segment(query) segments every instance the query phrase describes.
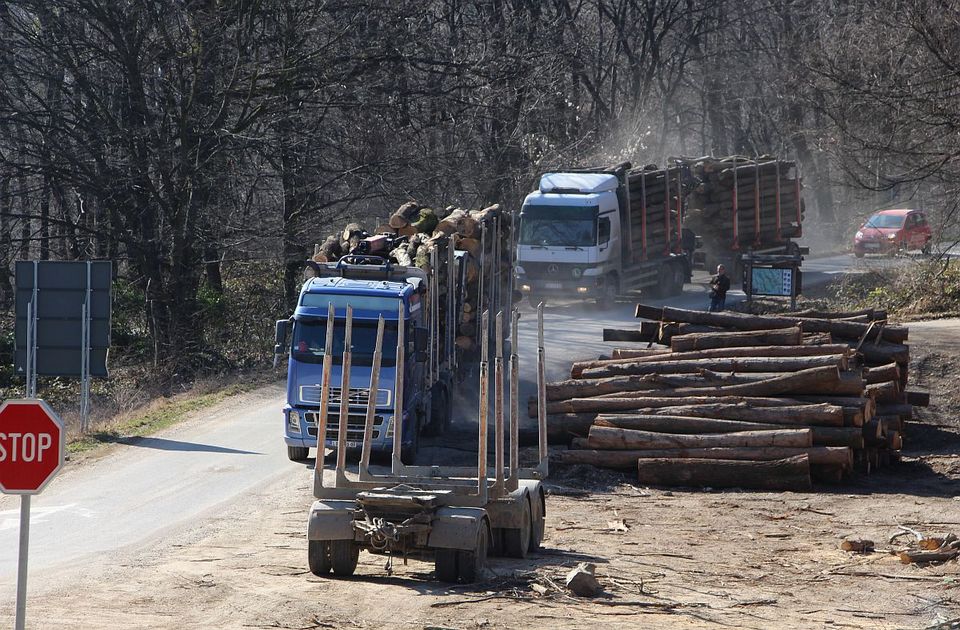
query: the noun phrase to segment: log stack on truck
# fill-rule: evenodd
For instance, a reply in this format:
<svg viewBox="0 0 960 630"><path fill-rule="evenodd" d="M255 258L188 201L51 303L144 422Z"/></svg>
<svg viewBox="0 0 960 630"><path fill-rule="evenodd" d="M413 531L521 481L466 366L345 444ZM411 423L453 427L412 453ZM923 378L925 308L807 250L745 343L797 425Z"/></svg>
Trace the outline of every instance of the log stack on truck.
<svg viewBox="0 0 960 630"><path fill-rule="evenodd" d="M569 381L547 384L545 394L548 431L551 441L569 444L571 449L558 454L557 462L637 470L642 483L665 485L793 489L809 488L812 480L837 481L855 470L866 473L899 460L905 427L914 406L929 404L927 393L906 391L909 360L906 327L887 324L885 313L871 310L857 313L802 312L770 316L702 312L638 304L637 315L650 321L632 337L649 347L615 350L613 358L574 363ZM531 416L540 411L531 400Z"/></svg>
<svg viewBox="0 0 960 630"><path fill-rule="evenodd" d="M287 404L284 409L285 439L290 460L303 461L317 444L318 419L324 409L339 406L340 389L331 384L331 400L321 400L321 386L325 380L342 381L344 369L335 359L329 375L323 373L325 327L332 311L336 326L336 355L342 351L343 331L349 306L353 322L353 362L349 369L355 383L369 378L378 319L385 318L387 341L395 340L403 327L407 341L404 362L393 352L384 359L380 383L375 395L363 387L349 388L348 399L354 410L348 417L347 448L359 449L363 426L362 412L372 396L378 411L372 440L374 452L388 452L395 427L394 400L403 399L404 461L414 459L422 432L440 433L449 425L455 385L472 372L479 362L479 314L482 309L509 308L512 302L510 217L496 205L473 211L451 208L439 214L419 204L402 205L387 224L370 233L354 222L316 246L314 256L306 262L305 281L292 317L277 322L275 351L278 357L287 353L288 369ZM328 425L326 445L334 445L338 425ZM399 364L406 365L404 374L397 370Z"/></svg>
<svg viewBox="0 0 960 630"><path fill-rule="evenodd" d="M740 255L745 253L766 254L799 254L801 250L795 241L802 236L802 223L805 210L802 195L802 182L795 162L763 156L752 159L741 156L722 157L678 158L676 162L688 168L685 225L701 237L704 265L711 271L719 264L725 264L738 280L740 275L736 271Z"/></svg>
<svg viewBox="0 0 960 630"><path fill-rule="evenodd" d="M663 296L679 294L691 275L695 235L683 228L682 168L659 169L654 166L636 169L628 162L609 169L576 169L543 174L537 190L526 196L520 213L516 271L518 288L534 304L547 297L571 297L609 302L622 293L644 290Z"/></svg>

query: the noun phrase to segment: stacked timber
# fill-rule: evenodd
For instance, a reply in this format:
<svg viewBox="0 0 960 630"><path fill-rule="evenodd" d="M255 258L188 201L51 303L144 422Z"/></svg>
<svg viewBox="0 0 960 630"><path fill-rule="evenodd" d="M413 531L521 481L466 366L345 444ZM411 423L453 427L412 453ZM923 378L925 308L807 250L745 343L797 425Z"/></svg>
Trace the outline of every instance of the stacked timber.
<svg viewBox="0 0 960 630"><path fill-rule="evenodd" d="M677 250L681 239L678 217L681 213L683 197L681 171L679 166L659 168L655 165L649 165L642 168L630 170L627 175L630 205L632 250L642 257L658 257Z"/></svg>
<svg viewBox="0 0 960 630"><path fill-rule="evenodd" d="M423 269L429 274L437 267L437 278L440 320L445 321L447 306L453 303L458 324L454 342L462 352L474 352L478 346L479 315L485 307L495 311L499 303L493 305L490 300L503 298L508 291L512 253L503 248L510 242L511 215L502 211L497 204L477 210L464 209L451 206L440 212L415 202L407 202L391 214L388 223L380 225L371 233L358 223L348 223L340 233L328 236L322 244L317 244L308 265L336 262L345 256L372 256L385 259L396 265ZM454 281L455 300L446 299L452 278L462 278ZM451 263L456 270L453 274L448 273ZM441 354L446 340L444 335L441 341ZM466 252L455 256L452 252Z"/></svg>
<svg viewBox="0 0 960 630"><path fill-rule="evenodd" d="M739 156L720 158L698 158L694 160L679 160L688 165L695 183L687 194L686 226L694 230L707 243L719 243L726 247L745 248L776 245L787 238L800 238L805 205L801 195L802 185L795 163L764 156L753 159Z"/></svg>
<svg viewBox="0 0 960 630"><path fill-rule="evenodd" d="M571 446L559 455L559 462L638 470L641 482L662 485L800 489L809 488L812 479L837 482L855 470L868 473L880 466L899 461L905 424L912 416L912 406L928 404L928 394L906 391L909 356L906 327L887 324L883 311L848 313L808 312L771 316L703 312L638 304L636 316L648 319L639 330L619 330L616 336L646 343L647 347L615 350L612 358L574 363L569 380L546 384L546 398L549 440ZM536 414L536 401L531 399L529 413Z"/></svg>

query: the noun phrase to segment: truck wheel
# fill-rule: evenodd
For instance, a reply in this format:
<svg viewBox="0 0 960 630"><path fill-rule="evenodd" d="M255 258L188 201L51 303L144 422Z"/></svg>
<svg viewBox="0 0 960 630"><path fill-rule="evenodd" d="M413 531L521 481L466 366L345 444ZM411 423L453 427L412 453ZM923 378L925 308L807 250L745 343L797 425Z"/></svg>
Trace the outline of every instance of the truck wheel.
<svg viewBox="0 0 960 630"><path fill-rule="evenodd" d="M459 550L457 554L458 574L459 581L466 584L475 582L481 576L486 565L489 545L489 535L486 521L482 521L478 528L475 547L471 550Z"/></svg>
<svg viewBox="0 0 960 630"><path fill-rule="evenodd" d="M401 446L401 462L405 465L413 465L419 449L419 444L420 438L419 434L420 430L419 425L413 429L412 441L408 444Z"/></svg>
<svg viewBox="0 0 960 630"><path fill-rule="evenodd" d="M671 277L668 292L668 296L674 296L682 294L685 280L685 272L681 264L674 264L670 266L671 272Z"/></svg>
<svg viewBox="0 0 960 630"><path fill-rule="evenodd" d="M857 258L863 258L865 254L863 251L858 250L854 250L854 256Z"/></svg>
<svg viewBox="0 0 960 630"><path fill-rule="evenodd" d="M531 526L531 533L529 545L529 550L532 554L540 550L543 538L545 529L545 504L542 492L538 492L535 496L532 497Z"/></svg>
<svg viewBox="0 0 960 630"><path fill-rule="evenodd" d="M456 583L458 579L457 563L459 551L452 549L438 549L435 553L435 571L436 579L443 582Z"/></svg>
<svg viewBox="0 0 960 630"><path fill-rule="evenodd" d="M297 462L302 462L308 459L309 453L309 447L288 446L287 447L287 455L289 460Z"/></svg>
<svg viewBox="0 0 960 630"><path fill-rule="evenodd" d="M506 528L502 529L503 537L504 552L506 556L516 558L525 558L529 550L532 524L531 519L531 509L529 500L525 497L522 501L521 528Z"/></svg>
<svg viewBox="0 0 960 630"><path fill-rule="evenodd" d="M354 574L358 561L359 551L359 547L355 545L349 540L336 540L330 542L330 562L334 574L338 576L349 576Z"/></svg>
<svg viewBox="0 0 960 630"><path fill-rule="evenodd" d="M314 540L308 541L308 565L312 574L319 576L326 576L331 570L330 547L330 541Z"/></svg>
<svg viewBox="0 0 960 630"><path fill-rule="evenodd" d="M925 255L930 255L931 251L931 241L929 240L922 246L921 251L921 253Z"/></svg>
<svg viewBox="0 0 960 630"><path fill-rule="evenodd" d="M447 387L441 383L437 383L431 390L431 420L425 429L424 434L430 436L441 436L450 425L451 408L450 407L450 399Z"/></svg>

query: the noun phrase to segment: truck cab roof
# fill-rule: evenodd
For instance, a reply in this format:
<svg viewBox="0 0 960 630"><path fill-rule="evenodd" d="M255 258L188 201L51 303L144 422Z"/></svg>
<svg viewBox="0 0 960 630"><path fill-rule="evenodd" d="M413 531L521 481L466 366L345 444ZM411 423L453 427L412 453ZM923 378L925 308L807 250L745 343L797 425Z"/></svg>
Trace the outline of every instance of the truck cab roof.
<svg viewBox="0 0 960 630"><path fill-rule="evenodd" d="M344 277L323 277L310 279L304 286L303 291L311 293L326 293L333 289L339 293L346 293L358 295L372 295L383 296L394 295L399 297L414 289L410 283L381 280L348 278Z"/></svg>
<svg viewBox="0 0 960 630"><path fill-rule="evenodd" d="M334 276L334 277L315 277L306 281L302 288L298 305L294 313L295 317L327 317L329 304L333 304L337 318L345 317L347 305L352 306L355 319L375 319L382 315L386 320L396 320L398 315L398 303L402 302L405 307L405 316L409 317L420 309L420 296L412 282L406 282Z"/></svg>
<svg viewBox="0 0 960 630"><path fill-rule="evenodd" d="M603 192L616 191L619 185L619 181L615 175L604 173L546 173L541 177L539 188L540 192L545 194L552 193L579 194L594 194Z"/></svg>

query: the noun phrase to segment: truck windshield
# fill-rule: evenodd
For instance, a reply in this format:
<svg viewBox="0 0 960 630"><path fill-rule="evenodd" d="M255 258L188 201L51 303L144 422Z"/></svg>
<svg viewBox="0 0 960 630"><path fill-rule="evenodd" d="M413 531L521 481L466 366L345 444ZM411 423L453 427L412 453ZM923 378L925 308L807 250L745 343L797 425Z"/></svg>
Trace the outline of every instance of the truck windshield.
<svg viewBox="0 0 960 630"><path fill-rule="evenodd" d="M565 206L525 205L521 213L521 226L519 243L524 245L582 247L597 245L597 228L598 206Z"/></svg>
<svg viewBox="0 0 960 630"><path fill-rule="evenodd" d="M899 228L903 226L905 217L903 215L885 214L875 214L868 219L865 225L866 227L881 228Z"/></svg>
<svg viewBox="0 0 960 630"><path fill-rule="evenodd" d="M294 360L311 363L322 363L324 355L326 335L326 318L310 318L297 318L295 323L291 349ZM377 332L377 322L353 320L352 365L372 366ZM397 338L397 326L395 322L385 322L381 367L395 366ZM335 364L341 363L344 347L345 320L337 319L334 327L333 360Z"/></svg>

